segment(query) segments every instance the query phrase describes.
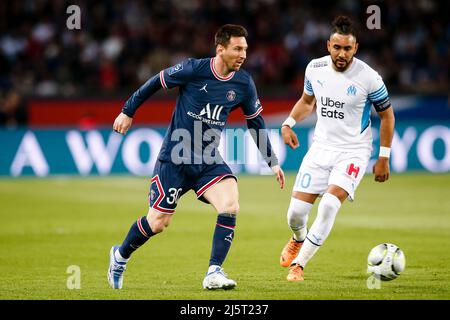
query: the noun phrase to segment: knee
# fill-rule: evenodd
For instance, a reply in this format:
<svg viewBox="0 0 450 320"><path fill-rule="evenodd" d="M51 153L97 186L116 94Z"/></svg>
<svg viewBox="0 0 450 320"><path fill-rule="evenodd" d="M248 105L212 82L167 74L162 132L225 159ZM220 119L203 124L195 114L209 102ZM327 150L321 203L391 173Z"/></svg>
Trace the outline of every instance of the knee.
<svg viewBox="0 0 450 320"><path fill-rule="evenodd" d="M341 203L339 199L335 196L331 194L327 193L325 193L321 200L319 204L318 211L318 218L319 216L323 219L327 219L334 218L336 215L341 205Z"/></svg>
<svg viewBox="0 0 450 320"><path fill-rule="evenodd" d="M153 233L155 234L163 232L170 224L170 218L169 218L164 215L162 217L158 218L154 218L147 216L147 220Z"/></svg>
<svg viewBox="0 0 450 320"><path fill-rule="evenodd" d="M306 223L306 220L313 205L310 203L292 197L291 200L288 210L288 220L289 224L302 225Z"/></svg>
<svg viewBox="0 0 450 320"><path fill-rule="evenodd" d="M219 213L228 213L236 216L239 210L239 202L235 200L227 200L222 203L221 208L218 208Z"/></svg>

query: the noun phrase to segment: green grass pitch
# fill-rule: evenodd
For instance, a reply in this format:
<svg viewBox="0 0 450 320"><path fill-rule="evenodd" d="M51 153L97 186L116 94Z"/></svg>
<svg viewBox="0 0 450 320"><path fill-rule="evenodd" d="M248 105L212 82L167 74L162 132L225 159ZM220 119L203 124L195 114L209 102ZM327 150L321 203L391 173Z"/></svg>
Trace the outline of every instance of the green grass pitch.
<svg viewBox="0 0 450 320"><path fill-rule="evenodd" d="M224 266L227 273L239 284L233 291L206 291L202 289L202 280L208 264L212 234L216 217L213 208L196 200L192 191L181 198L171 226L163 233L153 238L133 255L126 272L123 290L112 291L107 284L106 276L109 247L122 241L132 223L147 212L147 199L148 179L131 177L24 179L0 179L0 275L0 299L184 299L188 300L219 299L276 299L450 299L450 175L415 174L393 174L388 182L383 184L374 182L372 176L366 176L358 189L355 203L345 203L338 214L335 225L327 241L306 267L304 283L288 283L285 279L287 270L278 265L280 251L291 235L286 222L286 212L295 175L288 175L286 189L280 190L273 176L239 176L240 210L234 242ZM406 257L406 270L397 280L382 283L380 289L367 289L366 256L372 247L383 242L394 243L404 250ZM81 289L67 289L67 282L71 274L66 272L70 265L79 266ZM308 225L313 222L318 203L315 204Z"/></svg>

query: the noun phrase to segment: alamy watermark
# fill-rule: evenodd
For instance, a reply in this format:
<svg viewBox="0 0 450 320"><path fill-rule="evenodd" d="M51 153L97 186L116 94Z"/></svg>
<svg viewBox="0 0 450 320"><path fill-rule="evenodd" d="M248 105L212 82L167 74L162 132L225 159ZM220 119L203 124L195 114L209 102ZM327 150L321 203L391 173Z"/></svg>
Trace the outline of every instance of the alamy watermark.
<svg viewBox="0 0 450 320"><path fill-rule="evenodd" d="M366 13L371 15L367 18L366 23L366 25L369 30L372 30L377 29L377 30L381 29L381 10L379 6L377 5L371 5L367 7Z"/></svg>
<svg viewBox="0 0 450 320"><path fill-rule="evenodd" d="M66 283L67 288L71 290L76 289L81 289L81 268L77 265L69 265L66 270L66 273L69 274Z"/></svg>
<svg viewBox="0 0 450 320"><path fill-rule="evenodd" d="M67 29L72 30L80 30L81 28L81 10L79 6L77 5L71 5L67 7L66 12L66 13L71 15L66 19L66 25Z"/></svg>
<svg viewBox="0 0 450 320"><path fill-rule="evenodd" d="M202 121L194 121L193 132L183 128L176 129L172 132L170 138L171 148L170 157L173 164L221 164L225 162L235 165L246 164L252 162L259 163L258 157L248 157L250 150L254 150L254 145L257 144L259 149L259 156L263 158L266 162L272 162L275 158L275 151L270 152L269 146L270 140L278 144L279 134L278 130L274 129L269 130L265 129L256 130L252 129L245 130L241 128L220 130L211 128L204 130ZM221 151L226 155L226 159L222 158Z"/></svg>
<svg viewBox="0 0 450 320"><path fill-rule="evenodd" d="M367 278L366 283L367 288L371 290L376 289L381 289L381 282L380 275L375 273L373 273Z"/></svg>

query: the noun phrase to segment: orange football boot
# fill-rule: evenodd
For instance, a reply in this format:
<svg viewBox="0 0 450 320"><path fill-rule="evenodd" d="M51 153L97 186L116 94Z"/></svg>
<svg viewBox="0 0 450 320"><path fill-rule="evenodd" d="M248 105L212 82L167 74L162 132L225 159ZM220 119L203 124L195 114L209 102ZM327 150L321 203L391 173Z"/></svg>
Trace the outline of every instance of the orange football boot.
<svg viewBox="0 0 450 320"><path fill-rule="evenodd" d="M283 249L280 258L280 264L282 267L286 267L290 266L293 260L295 259L299 252L303 243L304 242L298 242L292 237Z"/></svg>
<svg viewBox="0 0 450 320"><path fill-rule="evenodd" d="M289 272L287 277L287 281L294 282L299 282L304 281L303 274L304 276L304 273L303 268L299 265L301 264L292 264L290 267Z"/></svg>

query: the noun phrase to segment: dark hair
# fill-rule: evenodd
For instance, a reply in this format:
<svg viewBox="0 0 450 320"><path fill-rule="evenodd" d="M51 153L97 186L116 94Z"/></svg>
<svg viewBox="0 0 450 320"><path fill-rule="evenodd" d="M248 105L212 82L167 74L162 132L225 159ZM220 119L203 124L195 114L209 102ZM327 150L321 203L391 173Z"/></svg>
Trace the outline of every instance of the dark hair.
<svg viewBox="0 0 450 320"><path fill-rule="evenodd" d="M229 43L231 37L247 37L248 35L247 31L243 26L231 24L226 24L219 28L215 35L215 45L217 46L218 44L222 45L226 47Z"/></svg>
<svg viewBox="0 0 450 320"><path fill-rule="evenodd" d="M337 16L332 23L332 29L331 34L338 33L338 34L347 35L352 35L356 38L357 37L355 28L354 28L352 20L346 16Z"/></svg>

